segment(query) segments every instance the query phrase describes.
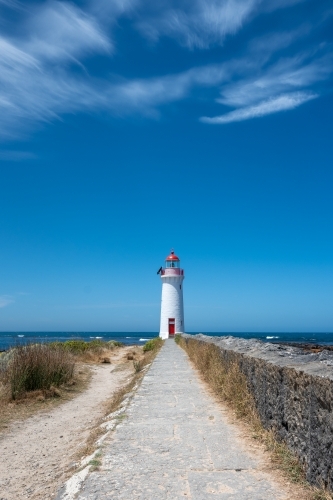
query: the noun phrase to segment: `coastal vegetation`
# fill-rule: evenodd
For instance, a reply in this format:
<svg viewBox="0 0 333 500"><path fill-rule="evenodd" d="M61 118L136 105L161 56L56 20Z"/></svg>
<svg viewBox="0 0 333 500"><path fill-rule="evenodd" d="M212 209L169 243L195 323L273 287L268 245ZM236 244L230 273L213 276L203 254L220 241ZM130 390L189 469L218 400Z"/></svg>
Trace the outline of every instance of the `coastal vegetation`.
<svg viewBox="0 0 333 500"><path fill-rule="evenodd" d="M16 346L8 351L0 354L0 391L3 398L7 396L11 400L23 399L27 394L42 390L42 397L59 396L57 388L69 383L75 383L75 370L77 362L111 362L105 355L123 344L115 341L105 342L98 340L87 342L80 340L71 340L63 342L56 342L45 344L38 343Z"/></svg>
<svg viewBox="0 0 333 500"><path fill-rule="evenodd" d="M53 348L46 344L34 344L25 346L16 346L10 353L7 363L2 363L1 377L4 385L8 387L13 400L17 399L23 396L26 392L40 390L49 391L67 382L73 378L75 364L71 355L65 350L58 348Z"/></svg>
<svg viewBox="0 0 333 500"><path fill-rule="evenodd" d="M151 351L155 351L159 349L163 344L163 341L161 337L156 337L152 339L146 342L146 343L143 347L143 351L146 352Z"/></svg>
<svg viewBox="0 0 333 500"><path fill-rule="evenodd" d="M286 444L278 439L274 431L264 429L257 412L254 399L248 387L246 378L239 368L237 363L225 363L222 359L218 348L215 344L203 343L194 339L185 339L176 334L175 340L187 353L190 359L201 374L202 378L211 388L219 399L225 403L232 411L234 416L248 426L254 439L263 444L270 455L272 464L283 472L286 479L303 487L306 495L303 500L333 500L332 494L324 488L315 488L310 486L306 480L305 471L297 456L289 450Z"/></svg>

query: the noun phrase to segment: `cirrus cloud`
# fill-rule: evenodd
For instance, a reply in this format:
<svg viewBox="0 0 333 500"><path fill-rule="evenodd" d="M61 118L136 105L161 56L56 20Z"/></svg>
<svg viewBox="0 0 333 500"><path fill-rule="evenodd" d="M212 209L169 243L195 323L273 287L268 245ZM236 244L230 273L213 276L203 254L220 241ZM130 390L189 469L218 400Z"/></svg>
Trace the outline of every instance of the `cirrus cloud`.
<svg viewBox="0 0 333 500"><path fill-rule="evenodd" d="M0 298L0 308L3 308L15 302L13 297L9 295L1 295Z"/></svg>
<svg viewBox="0 0 333 500"><path fill-rule="evenodd" d="M203 117L200 119L203 123L214 124L224 124L242 121L254 118L257 118L279 112L293 109L310 100L317 98L319 95L302 92L294 92L296 93L285 94L263 101L256 105L242 108L232 111L223 115L210 118L208 117Z"/></svg>
<svg viewBox="0 0 333 500"><path fill-rule="evenodd" d="M222 115L217 111L217 117L204 117L201 121L207 123L228 123L266 114L294 108L322 93L321 83L330 80L332 72L332 46L328 43L312 45L305 39L311 32L313 24L301 22L288 31L273 32L269 30L246 38L243 49L237 57L233 53L227 57L220 48L206 65L192 58L190 64L183 48L173 47L178 57L177 72L172 65L163 64L153 77L152 68L146 66L146 77L140 65L140 77L134 75L125 77L115 71L111 76L94 72L94 68L86 69L86 60L102 56L111 69L117 49L116 26L126 15L126 44L137 28L144 37L156 41L168 37L194 52L199 48L209 51L211 45L221 46L228 35L236 35L246 23L267 10L297 6L301 1L274 0L270 9L264 0L178 0L163 0L158 3L147 0L87 0L77 5L65 1L49 0L20 10L16 29L10 33L4 29L0 41L0 133L3 140L16 138L39 124L61 119L68 113L108 111L110 115L117 117L139 114L148 117L158 117L166 104L192 98L194 105L197 94L207 92L211 100L214 91L217 104L235 108ZM151 49L144 45L138 49L144 63L146 52ZM302 51L291 48L303 40Z"/></svg>

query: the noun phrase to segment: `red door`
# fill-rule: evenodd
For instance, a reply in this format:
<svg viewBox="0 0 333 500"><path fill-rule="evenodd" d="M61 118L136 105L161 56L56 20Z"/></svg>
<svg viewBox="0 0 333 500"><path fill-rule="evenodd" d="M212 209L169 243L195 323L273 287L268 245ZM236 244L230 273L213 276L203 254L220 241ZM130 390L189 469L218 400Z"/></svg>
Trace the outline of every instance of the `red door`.
<svg viewBox="0 0 333 500"><path fill-rule="evenodd" d="M175 334L175 319L173 318L169 318L169 336L171 336Z"/></svg>

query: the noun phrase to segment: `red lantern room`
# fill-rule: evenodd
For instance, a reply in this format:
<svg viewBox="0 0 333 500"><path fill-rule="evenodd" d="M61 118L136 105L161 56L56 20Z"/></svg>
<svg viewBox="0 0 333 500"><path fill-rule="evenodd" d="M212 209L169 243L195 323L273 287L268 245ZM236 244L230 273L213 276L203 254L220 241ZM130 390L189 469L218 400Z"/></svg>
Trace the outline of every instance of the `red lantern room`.
<svg viewBox="0 0 333 500"><path fill-rule="evenodd" d="M170 254L166 259L166 268L179 268L180 266L180 260L175 254L173 250L172 250Z"/></svg>

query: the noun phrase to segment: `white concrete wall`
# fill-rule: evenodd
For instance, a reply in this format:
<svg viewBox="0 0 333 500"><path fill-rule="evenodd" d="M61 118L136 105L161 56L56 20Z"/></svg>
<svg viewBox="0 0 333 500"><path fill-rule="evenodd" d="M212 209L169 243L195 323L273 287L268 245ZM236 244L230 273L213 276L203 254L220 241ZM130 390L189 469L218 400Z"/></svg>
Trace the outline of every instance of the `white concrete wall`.
<svg viewBox="0 0 333 500"><path fill-rule="evenodd" d="M181 275L177 276L169 276L161 275L162 283L161 317L160 326L160 336L164 339L169 338L169 318L175 318L175 333L184 333L184 319L183 296L183 282L184 276Z"/></svg>

